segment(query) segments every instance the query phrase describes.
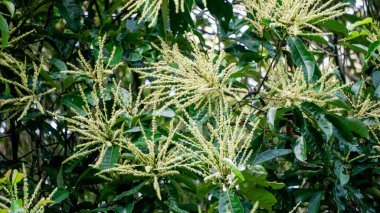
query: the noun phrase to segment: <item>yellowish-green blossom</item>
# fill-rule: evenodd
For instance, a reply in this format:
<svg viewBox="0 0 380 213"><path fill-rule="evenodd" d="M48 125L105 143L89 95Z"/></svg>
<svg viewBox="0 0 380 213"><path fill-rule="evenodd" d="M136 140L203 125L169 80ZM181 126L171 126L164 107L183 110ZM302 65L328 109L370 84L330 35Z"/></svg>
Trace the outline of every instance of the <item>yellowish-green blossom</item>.
<svg viewBox="0 0 380 213"><path fill-rule="evenodd" d="M252 18L246 18L253 26L255 31L262 36L267 25L272 28L278 27L286 29L287 33L294 36L299 35L306 34L310 35L315 34L320 35L325 34L316 24L329 20L344 14L344 10L345 3L337 3L333 0L329 0L325 2L321 0L284 0L280 1L276 0L243 0L243 3L246 8L248 14L252 15ZM302 31L306 28L309 28L315 31L314 33Z"/></svg>
<svg viewBox="0 0 380 213"><path fill-rule="evenodd" d="M360 119L365 119L370 118L374 120L374 122L371 122L368 126L370 131L375 138L380 142L380 140L378 136L375 131L379 131L380 129L380 100L376 99L373 99L370 94L366 95L364 93L365 88L365 84L363 82L358 92L357 96L352 99L348 99L349 103L350 103L352 108L351 107L350 114L354 117Z"/></svg>
<svg viewBox="0 0 380 213"><path fill-rule="evenodd" d="M171 175L180 174L180 169L185 169L192 170L192 164L193 160L188 153L184 153L181 148L175 145L173 137L175 136L178 126L174 126L174 119L170 124L169 130L167 135L162 135L158 137L156 133L157 126L154 117L150 129L149 135L145 128L140 122L140 126L144 147L138 146L129 140L124 139L122 144L119 145L124 149L128 151L133 157L124 161L122 164L117 165L113 168L101 171L101 173L105 173L114 172L121 175L131 175L139 177L145 177L150 178L153 183L153 186L156 191L158 198L162 200L159 180Z"/></svg>
<svg viewBox="0 0 380 213"><path fill-rule="evenodd" d="M53 115L68 122L68 129L73 132L78 134L81 143L76 146L77 149L74 154L69 157L65 161L88 155L95 152L99 153L98 157L93 167L98 168L103 161L104 155L108 148L119 144L121 138L123 133L123 124L120 124L118 119L124 116L127 112L126 106L128 106L127 99L120 91L121 90L120 85L114 82L114 88L111 88L109 94L102 84L94 84L91 92L89 96L87 96L81 86L79 86L81 97L84 102L83 111L73 111L75 115L71 117L64 117L51 113ZM113 102L111 110L107 109L107 101L111 101Z"/></svg>
<svg viewBox="0 0 380 213"><path fill-rule="evenodd" d="M28 69L26 62L20 61L8 54L0 52L0 65L7 69L11 72L18 78L14 79L10 79L6 78L0 74L0 81L4 83L9 85L15 92L11 98L0 98L0 113L10 113L9 119L18 116L17 120L20 120L27 115L28 111L33 108L37 108L43 115L45 111L40 101L43 95L44 96L52 93L56 90L53 88L43 92L39 92L37 88L38 79L42 70L42 63L38 66L33 62L33 76L29 76Z"/></svg>
<svg viewBox="0 0 380 213"><path fill-rule="evenodd" d="M182 134L181 144L177 144L189 153L193 154L195 157L203 163L196 165L197 173L203 176L205 181L212 181L219 184L222 187L233 187L238 179L236 176L236 171L247 169L249 166L248 161L252 154L253 150L250 146L253 137L253 133L257 127L258 122L253 122L249 120L251 113L247 114L243 113L236 115L223 108L217 115L213 116L215 123L211 122L211 121L207 123L207 129L203 130L197 124L189 115L185 113L187 119L182 119L190 133L190 136ZM247 129L247 125L251 126L251 130Z"/></svg>
<svg viewBox="0 0 380 213"><path fill-rule="evenodd" d="M163 109L172 104L180 104L184 107L194 104L197 109L202 109L206 107L211 110L220 103L224 105L228 104L228 97L236 100L240 100L239 95L247 92L247 89L238 88L233 86L231 81L230 76L238 70L235 64L225 64L225 54L222 50L218 55L214 50L202 51L195 42L190 42L193 51L188 55L183 54L176 45L172 47L162 41L162 48L158 48L162 55L162 59L145 68L138 68L132 69L143 75L140 77L152 79L146 87L155 91L142 100L143 103L149 105L155 105L159 102L164 104L161 108Z"/></svg>
<svg viewBox="0 0 380 213"><path fill-rule="evenodd" d="M160 10L163 10L162 7L168 7L169 5L169 1L173 1L175 5L175 12L177 13L181 12L185 12L186 2L186 0L127 0L127 2L122 9L126 9L128 11L127 15L124 16L123 19L124 20L128 18L132 15L136 13L141 9L141 13L140 15L139 22L144 21L142 20L149 21L150 21L149 27L150 27L154 26L157 22ZM206 5L206 0L202 0L202 4ZM170 8L165 8L166 11Z"/></svg>
<svg viewBox="0 0 380 213"><path fill-rule="evenodd" d="M263 92L262 94L267 103L267 107L281 107L298 106L304 102L312 102L320 106L324 106L328 103L338 99L336 92L342 88L338 80L334 77L332 72L330 72L326 69L322 69L322 75L319 80L313 83L306 83L301 67L291 71L287 66L280 62L271 72L269 75L269 79L266 83L267 91Z"/></svg>
<svg viewBox="0 0 380 213"><path fill-rule="evenodd" d="M46 205L53 202L52 198L57 190L57 188L50 193L47 198L41 197L36 204L34 201L39 197L39 192L43 179L40 180L34 189L34 191L30 196L26 170L23 164L23 173L21 173L16 170L10 170L6 173L4 177L0 179L0 191L5 192L0 195L0 213L13 212L36 213L43 213ZM17 184L23 179L23 197L19 197L19 190Z"/></svg>
<svg viewBox="0 0 380 213"><path fill-rule="evenodd" d="M10 29L9 34L11 38L12 36L12 38L9 42L8 40L7 46L8 48L11 47L17 42L23 39L36 31L35 29L29 31L20 35L14 35L14 33L22 23L21 21L17 27L10 27ZM0 46L1 49L3 47L1 46Z"/></svg>
<svg viewBox="0 0 380 213"><path fill-rule="evenodd" d="M113 74L116 69L122 64L120 63L112 67L112 62L115 56L116 48L114 47L106 63L106 58L103 53L105 43L107 38L107 34L103 36L98 37L99 43L99 51L97 55L97 59L94 66L88 63L80 51L78 53L79 57L78 61L80 66L77 66L71 63L67 63L73 70L62 71L62 73L73 74L79 76L84 76L89 78L93 80L94 82L99 83L107 80L109 76Z"/></svg>

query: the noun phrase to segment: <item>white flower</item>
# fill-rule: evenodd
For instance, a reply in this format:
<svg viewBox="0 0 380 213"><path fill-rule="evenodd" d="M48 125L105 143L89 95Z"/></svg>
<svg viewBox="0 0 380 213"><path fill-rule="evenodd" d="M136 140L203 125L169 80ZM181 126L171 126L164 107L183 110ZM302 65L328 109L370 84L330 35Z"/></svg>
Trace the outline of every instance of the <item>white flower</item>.
<svg viewBox="0 0 380 213"><path fill-rule="evenodd" d="M276 0L243 0L243 3L247 10L248 15L249 13L254 18L246 18L254 27L256 32L262 36L266 26L275 28L278 27L286 29L287 33L294 36L298 35L307 34L311 35L312 34L325 34L321 29L316 26L316 24L339 16L344 14L344 9L345 3L340 3L334 4L334 0L330 0L324 3L320 0L284 0L280 1ZM310 28L316 31L315 33L301 31L305 28Z"/></svg>

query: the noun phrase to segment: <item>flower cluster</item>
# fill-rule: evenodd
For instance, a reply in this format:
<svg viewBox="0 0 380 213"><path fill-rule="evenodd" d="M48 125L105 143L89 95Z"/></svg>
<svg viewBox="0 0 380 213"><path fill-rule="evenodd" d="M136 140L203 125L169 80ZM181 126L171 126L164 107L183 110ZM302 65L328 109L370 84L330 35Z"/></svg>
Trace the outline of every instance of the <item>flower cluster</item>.
<svg viewBox="0 0 380 213"><path fill-rule="evenodd" d="M358 94L352 99L348 99L349 102L351 106L350 112L352 116L359 119L363 119L370 118L374 120L374 122L370 122L368 125L369 129L374 137L380 142L380 140L375 132L375 130L380 130L380 100L373 99L370 94L366 95L364 93L365 88L365 84L363 82L359 90Z"/></svg>
<svg viewBox="0 0 380 213"><path fill-rule="evenodd" d="M79 90L84 103L83 112L79 111L72 111L76 114L72 118L64 117L51 113L52 115L62 119L69 123L68 128L79 135L79 139L83 142L77 145L77 149L76 152L64 161L68 161L79 157L88 155L95 152L99 153L98 158L94 166L97 169L103 161L104 156L108 148L113 146L119 144L122 139L123 128L123 124L120 124L118 119L122 117L128 111L123 107L127 105L122 102L125 100L120 91L120 84L110 90L110 94L106 94L106 89L100 84L95 84L92 89L93 89L88 98L80 85ZM113 103L110 112L107 108L107 96L110 95Z"/></svg>
<svg viewBox="0 0 380 213"><path fill-rule="evenodd" d="M281 1L273 0L244 0L243 3L247 10L248 15L249 13L254 18L246 18L253 26L258 34L263 35L266 26L273 28L277 27L286 29L287 33L291 35L314 34L326 34L315 25L326 20L332 19L341 15L344 13L343 7L347 4L343 3L339 3L335 4L334 0L330 0L324 3L320 0L285 0ZM316 31L315 33L303 32L306 27Z"/></svg>
<svg viewBox="0 0 380 213"><path fill-rule="evenodd" d="M143 21L144 20L149 20L152 22L149 24L149 28L150 27L154 26L157 22L158 16L161 9L164 5L163 4L163 0L130 0L123 6L122 10L126 9L128 11L127 15L124 16L123 20L127 19L129 17L135 13L141 8L142 8L141 17L139 18L139 22ZM170 0L174 2L175 6L175 12L177 13L186 11L185 10L186 4L186 0ZM202 0L202 4L206 5L206 0Z"/></svg>
<svg viewBox="0 0 380 213"><path fill-rule="evenodd" d="M4 177L0 179L0 189L4 190L4 191L7 196L0 195L0 212L14 212L37 213L43 213L46 205L53 202L52 198L57 190L57 188L50 193L46 199L42 197L35 205L33 202L37 197L43 180L41 179L38 183L34 190L34 192L30 197L29 191L27 175L26 170L23 164L23 173L21 173L16 170L10 170L6 173ZM23 198L20 199L18 196L18 189L17 185L23 178Z"/></svg>
<svg viewBox="0 0 380 213"><path fill-rule="evenodd" d="M190 42L193 52L188 56L184 55L179 49L177 45L172 48L162 41L162 48L158 48L162 54L162 60L159 61L146 68L133 68L136 72L140 73L142 78L149 78L153 79L147 86L147 88L156 90L141 102L150 105L156 105L156 102L167 103L161 107L163 109L172 104L180 104L184 107L194 104L197 109L202 109L206 107L211 110L220 104L228 104L227 96L239 101L239 94L247 93L247 89L238 88L233 86L230 80L230 76L238 70L234 63L224 66L225 60L224 61L225 53L222 51L219 55L212 50L203 53L195 42Z"/></svg>
<svg viewBox="0 0 380 213"><path fill-rule="evenodd" d="M380 40L380 22L373 20L372 20L369 26L370 27L365 27L365 31L367 32L369 41L371 42L375 42L379 40Z"/></svg>
<svg viewBox="0 0 380 213"><path fill-rule="evenodd" d="M301 67L294 70L290 70L283 63L279 63L272 71L269 75L269 79L266 83L268 90L262 93L267 101L267 107L288 107L294 105L298 106L303 102L312 102L320 106L324 106L328 103L338 99L336 92L342 87L337 79L333 77L331 72L324 70L320 79L313 83L306 82Z"/></svg>
<svg viewBox="0 0 380 213"><path fill-rule="evenodd" d="M75 75L80 76L85 76L91 79L96 83L100 83L103 81L107 80L109 76L113 74L116 69L122 64L120 63L114 66L111 65L115 55L116 49L114 46L113 50L108 58L108 60L106 63L103 52L105 43L107 38L107 34L102 37L98 37L99 43L99 51L97 55L97 59L94 66L90 65L83 56L79 50L79 54L78 52L79 57L78 61L80 65L79 67L71 63L67 64L73 69L71 70L62 71L62 73Z"/></svg>
<svg viewBox="0 0 380 213"><path fill-rule="evenodd" d="M0 113L11 113L10 118L18 116L17 120L21 120L24 116L25 117L28 111L33 108L37 108L42 114L46 113L41 103L41 97L52 93L55 91L55 87L44 92L39 93L37 87L38 83L38 79L42 70L42 63L38 66L33 62L33 67L34 73L30 83L29 79L28 68L26 62L22 62L11 56L5 53L0 52L0 65L6 68L19 78L18 79L12 80L6 78L0 75L0 81L8 85L12 85L16 93L12 98L0 99ZM7 107L7 105L11 105L13 107Z"/></svg>
<svg viewBox="0 0 380 213"><path fill-rule="evenodd" d="M133 158L125 160L122 164L119 164L112 168L103 170L99 174L113 172L122 175L132 175L138 177L149 177L153 182L153 186L156 191L158 198L162 200L159 180L162 178L180 173L179 169L185 169L192 170L192 164L193 160L191 155L184 153L182 149L174 144L173 138L175 135L179 125L174 126L174 121L171 122L167 135L163 135L158 138L156 133L157 127L154 116L152 123L149 129L149 134L145 127L140 122L140 126L143 142L143 147L138 146L127 139L123 140L123 143L119 145Z"/></svg>
<svg viewBox="0 0 380 213"><path fill-rule="evenodd" d="M195 158L200 160L203 164L197 164L197 173L203 176L205 181L212 181L218 183L222 187L233 187L237 180L236 177L236 171L247 169L248 167L248 163L253 151L250 147L254 132L258 126L258 122L252 123L249 119L250 113L247 115L242 112L237 116L228 110L224 109L220 109L219 115L214 115L215 123L209 122L207 124L207 132L210 134L205 134L198 126L196 122L185 112L186 117L181 119L189 131L191 136L180 134L182 137L178 146L180 146L189 153L193 154ZM247 126L251 126L251 130L248 130Z"/></svg>

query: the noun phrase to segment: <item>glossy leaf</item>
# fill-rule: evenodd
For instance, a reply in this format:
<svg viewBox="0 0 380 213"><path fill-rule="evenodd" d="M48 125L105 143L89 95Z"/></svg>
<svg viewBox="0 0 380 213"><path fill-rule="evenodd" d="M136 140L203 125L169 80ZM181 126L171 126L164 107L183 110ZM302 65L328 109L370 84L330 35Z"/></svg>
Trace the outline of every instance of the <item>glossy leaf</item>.
<svg viewBox="0 0 380 213"><path fill-rule="evenodd" d="M113 167L118 161L120 154L120 147L118 146L110 146L112 147L108 147L106 151L102 162L100 165L99 169L102 170L109 169Z"/></svg>
<svg viewBox="0 0 380 213"><path fill-rule="evenodd" d="M298 67L302 67L302 68L304 75L305 80L310 83L314 81L320 77L321 73L317 65L313 55L307 50L304 44L300 38L294 37L288 37L286 40L288 45L290 48L292 55L292 57L295 63Z"/></svg>
<svg viewBox="0 0 380 213"><path fill-rule="evenodd" d="M255 159L253 164L255 165L264 163L265 162L266 162L281 156L286 155L292 152L292 150L288 149L275 149L271 150L267 150L262 153Z"/></svg>
<svg viewBox="0 0 380 213"><path fill-rule="evenodd" d="M319 211L320 204L322 197L324 193L325 192L321 191L316 193L311 197L311 198L309 202L308 208L308 212L311 213L318 213Z"/></svg>
<svg viewBox="0 0 380 213"><path fill-rule="evenodd" d="M307 147L305 142L302 136L300 136L296 141L296 145L294 147L294 152L297 159L303 162L307 160Z"/></svg>
<svg viewBox="0 0 380 213"><path fill-rule="evenodd" d="M0 12L0 29L2 37L2 47L3 49L6 48L6 47L8 43L8 39L9 29L8 24L6 20Z"/></svg>
<svg viewBox="0 0 380 213"><path fill-rule="evenodd" d="M237 195L232 191L226 190L228 191L222 192L221 193L219 198L218 211L221 213L227 212L236 213L244 212L243 207Z"/></svg>
<svg viewBox="0 0 380 213"><path fill-rule="evenodd" d="M231 170L238 178L244 181L245 180L243 175L239 170L239 169L230 159L226 158L224 158L223 161Z"/></svg>

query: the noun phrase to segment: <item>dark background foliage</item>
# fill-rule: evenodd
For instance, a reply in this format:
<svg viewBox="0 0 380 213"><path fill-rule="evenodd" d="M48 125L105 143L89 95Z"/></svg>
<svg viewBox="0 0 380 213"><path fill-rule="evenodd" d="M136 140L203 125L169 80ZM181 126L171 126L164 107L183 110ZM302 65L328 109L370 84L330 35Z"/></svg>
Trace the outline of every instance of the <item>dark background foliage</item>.
<svg viewBox="0 0 380 213"><path fill-rule="evenodd" d="M362 7L355 7L355 0L349 1L354 12L322 24L325 29L333 32L328 41L320 37L313 36L289 39L276 47L280 40L275 36L259 37L250 31L240 32L241 28L248 23L232 7L239 1L209 0L206 8L200 0L186 0L187 5L197 4L199 10L191 16L189 8L184 12L175 13L173 1L169 1L169 11L164 15L161 11L157 26L147 28L148 23L138 23L135 17L121 20L127 11L119 11L126 2L118 0L92 0L88 1L70 0L13 0L16 9L12 16L5 4L0 6L0 10L8 25L15 27L7 39L11 40L31 30L36 30L26 37L8 46L3 46L2 50L29 64L37 62L44 56L50 72L42 72L43 85L38 85L38 89L56 88L56 96L47 96L42 101L46 109L59 109L69 114L69 109L79 109L83 104L75 84L87 84L86 79L74 78L59 72L67 69L67 62L77 64L79 49L86 59L93 63L97 51L98 35L106 33L108 37L105 47L109 56L113 45L117 47L115 61L124 63L115 76L126 88L131 85L135 96L142 83L137 74L130 71L127 67L141 67L147 61L154 61L159 53L150 44L159 42L159 36L170 43L179 43L184 51L190 48L183 38L184 32L193 31L203 43L202 37L216 33L227 53L229 62L239 63L241 77L261 81L261 74L251 65L263 63L274 57L278 48L289 46L291 51L285 53L291 64L295 49L292 43L305 46L300 55L314 54L318 58L315 64L320 64L325 56L331 58L339 65L337 69L342 81L360 82L366 85L367 93L375 93L380 97L380 70L372 63L364 63L363 59L372 45L363 35L355 37L348 25L368 17L379 20L380 2L375 0L365 0ZM262 112L263 129L255 135L252 145L256 161L267 169L269 180L285 183L286 187L276 190L251 187L237 193L236 198L240 199L246 212L251 209L255 200L266 200L275 212L290 212L298 203L302 210L310 212L328 211L335 212L378 212L380 208L380 172L378 158L368 158L379 153L372 147L379 144L370 134L364 123L372 122L354 120L330 112L312 103L304 103L298 107L281 108L276 111ZM2 174L11 169L19 169L24 162L30 170L29 179L32 185L42 178L47 180L42 187L42 193L49 192L58 186L58 191L54 197L55 202L47 207L47 212L120 212L187 211L194 212L207 210L212 211L222 197L213 185L195 182L198 177L193 174L175 177L171 180L180 184L165 184L166 200L160 201L156 198L154 189L144 184L144 179L127 176L108 182L95 175L97 171L87 165L94 162L94 156L84 157L62 164L73 152L78 140L76 135L67 130L67 123L33 109L20 122L0 113L0 170ZM6 84L0 83L0 97L7 97L16 92ZM1 75L9 79L16 78L2 66ZM347 92L358 93L358 88L355 83ZM207 28L215 23L218 31L210 32ZM269 53L265 57L261 54L261 45ZM203 11L208 11L210 16L206 19ZM2 24L2 35L8 34ZM249 97L241 104L248 104ZM170 118L162 118L166 124ZM351 160L362 155L358 160Z"/></svg>

